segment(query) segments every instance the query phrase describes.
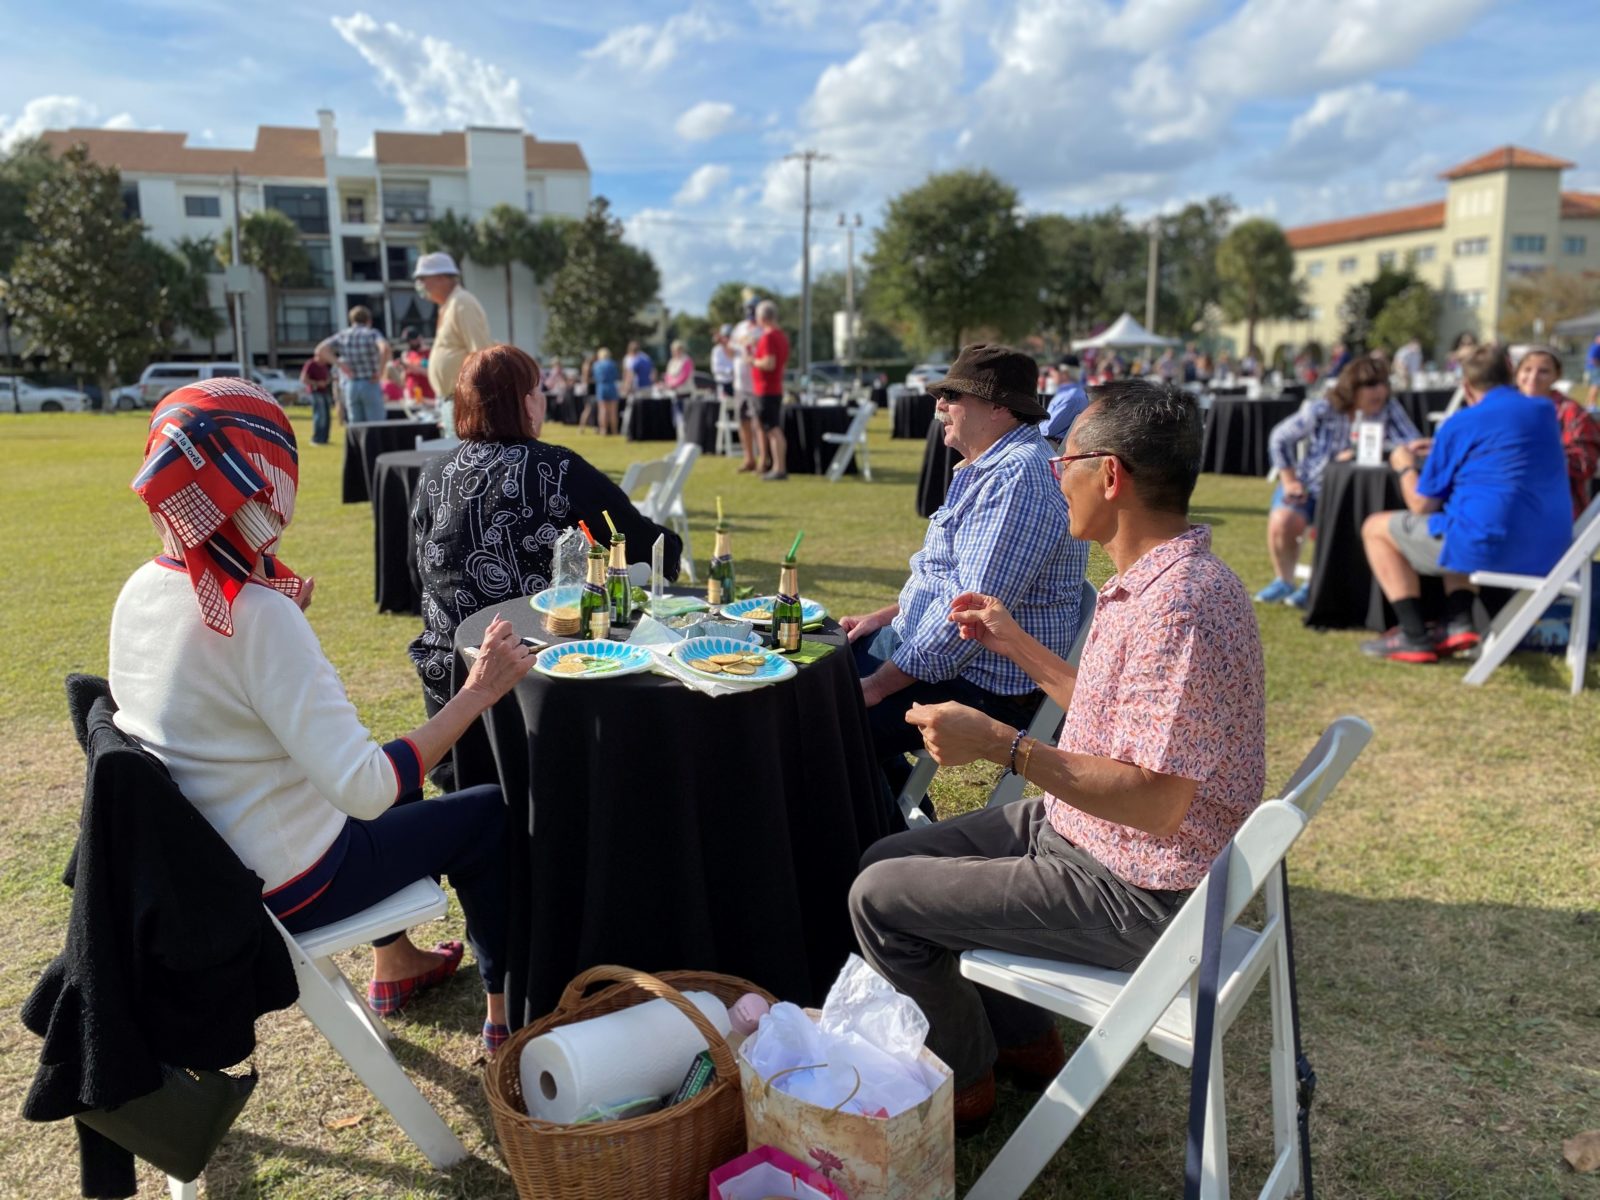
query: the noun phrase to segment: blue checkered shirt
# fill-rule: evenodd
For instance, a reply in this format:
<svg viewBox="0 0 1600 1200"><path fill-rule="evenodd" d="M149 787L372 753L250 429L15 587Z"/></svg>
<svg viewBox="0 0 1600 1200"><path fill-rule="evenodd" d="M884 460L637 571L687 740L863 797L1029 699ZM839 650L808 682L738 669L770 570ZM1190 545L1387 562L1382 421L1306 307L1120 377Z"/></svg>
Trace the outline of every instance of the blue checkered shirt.
<svg viewBox="0 0 1600 1200"><path fill-rule="evenodd" d="M902 640L892 656L897 667L920 681L935 682L960 677L985 690L1002 695L1021 695L1038 686L1009 660L959 636L958 627L948 619L952 599L967 591L998 597L1023 629L1056 654L1065 657L1076 635L1081 589L1088 557L1087 545L1068 533L1068 509L1049 464L1050 450L1036 426L1024 424L1009 432L975 460L956 469L944 505L931 517L923 548L911 558L911 576L902 590L894 628Z"/></svg>
<svg viewBox="0 0 1600 1200"><path fill-rule="evenodd" d="M383 336L372 326L353 325L333 336L333 344L343 364L348 367L352 378L356 380L377 380L379 373L380 347Z"/></svg>

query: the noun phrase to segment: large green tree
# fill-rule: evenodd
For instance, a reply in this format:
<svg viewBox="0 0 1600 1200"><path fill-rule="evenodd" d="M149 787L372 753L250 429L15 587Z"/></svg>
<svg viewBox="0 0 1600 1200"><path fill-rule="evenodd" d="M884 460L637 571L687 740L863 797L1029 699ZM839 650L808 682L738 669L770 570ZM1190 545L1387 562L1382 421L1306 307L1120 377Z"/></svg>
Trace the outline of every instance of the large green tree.
<svg viewBox="0 0 1600 1200"><path fill-rule="evenodd" d="M753 293L757 299L779 299L777 293L763 287L736 280L722 282L714 289L708 302L707 317L714 326L737 324L744 316L744 294L747 290Z"/></svg>
<svg viewBox="0 0 1600 1200"><path fill-rule="evenodd" d="M931 348L959 349L967 330L990 329L1003 336L1026 332L1034 323L1039 309L1040 264L1037 238L1020 214L1016 191L987 171L962 170L935 176L892 199L867 261L873 277L872 304L875 311L912 324Z"/></svg>
<svg viewBox="0 0 1600 1200"><path fill-rule="evenodd" d="M469 219L459 216L452 210L447 209L443 215L430 221L423 231L420 241L420 248L424 253L442 251L449 253L460 268L470 259L478 262L477 228Z"/></svg>
<svg viewBox="0 0 1600 1200"><path fill-rule="evenodd" d="M1431 357L1434 349L1439 308L1437 295L1427 283L1419 279L1388 300L1371 323L1370 336L1373 346L1384 346L1393 351L1414 339L1418 341L1425 357Z"/></svg>
<svg viewBox="0 0 1600 1200"><path fill-rule="evenodd" d="M1048 341L1060 347L1115 318L1125 311L1142 311L1147 250L1146 237L1128 223L1120 207L1076 217L1050 213L1033 218L1030 223L1039 248L1041 268L1039 288L1039 330Z"/></svg>
<svg viewBox="0 0 1600 1200"><path fill-rule="evenodd" d="M1214 302L1222 290L1218 270L1218 252L1229 231L1236 207L1229 196L1213 196L1205 200L1187 203L1181 210L1158 218L1159 249L1157 323L1160 330L1175 335L1187 335L1203 324L1206 304Z"/></svg>
<svg viewBox="0 0 1600 1200"><path fill-rule="evenodd" d="M277 346L278 294L283 287L311 281L311 264L294 221L285 214L274 209L265 209L245 216L240 224L241 262L261 272L266 284L268 347L269 366L278 367ZM227 229L218 247L218 257L225 265L233 260L232 231Z"/></svg>
<svg viewBox="0 0 1600 1200"><path fill-rule="evenodd" d="M1353 353L1362 353L1377 344L1374 340L1373 323L1389 302L1421 282L1409 260L1403 267L1383 265L1374 279L1353 285L1348 289L1340 304L1341 339Z"/></svg>
<svg viewBox="0 0 1600 1200"><path fill-rule="evenodd" d="M479 222L476 233L477 259L483 266L502 268L503 273L508 325L506 343L515 344L513 266L522 260L524 245L529 235L530 223L525 213L512 205L503 203L496 206Z"/></svg>
<svg viewBox="0 0 1600 1200"><path fill-rule="evenodd" d="M623 241L623 224L611 215L608 201L602 196L594 197L583 220L569 222L563 229L564 261L551 278L548 295L550 318L546 336L548 351L580 359L604 344L619 354L628 341L643 337L649 330L637 321L637 313L658 295L660 275L649 253Z"/></svg>
<svg viewBox="0 0 1600 1200"><path fill-rule="evenodd" d="M116 371L144 364L157 348L156 322L151 318L161 310L160 285L144 245L142 224L124 216L119 172L92 162L83 147L73 147L60 156L59 168L38 180L24 211L36 235L21 248L12 265L6 303L29 340L32 352L44 356L60 368L98 381L105 393L114 385Z"/></svg>
<svg viewBox="0 0 1600 1200"><path fill-rule="evenodd" d="M42 141L27 139L17 144L9 151L0 156L0 276L7 275L21 249L35 237L36 229L26 210L36 188L44 180L60 172L59 164Z"/></svg>
<svg viewBox="0 0 1600 1200"><path fill-rule="evenodd" d="M217 240L209 236L195 238L184 236L175 241L173 249L186 268L169 302L176 323L208 343L212 357L216 357L216 338L228 324L211 304L210 276L216 263Z"/></svg>
<svg viewBox="0 0 1600 1200"><path fill-rule="evenodd" d="M1239 223L1222 241L1216 251L1216 271L1222 306L1229 319L1246 321L1245 352L1256 346L1255 335L1257 322L1267 319L1300 317L1304 311L1303 284L1295 278L1293 252L1281 227L1266 218L1252 218Z"/></svg>

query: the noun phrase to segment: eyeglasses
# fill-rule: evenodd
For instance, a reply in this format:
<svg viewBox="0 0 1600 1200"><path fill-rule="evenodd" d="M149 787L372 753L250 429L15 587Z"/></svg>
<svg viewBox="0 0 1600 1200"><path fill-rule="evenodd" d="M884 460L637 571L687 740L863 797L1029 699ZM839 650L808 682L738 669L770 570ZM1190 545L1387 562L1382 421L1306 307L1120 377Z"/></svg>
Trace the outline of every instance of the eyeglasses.
<svg viewBox="0 0 1600 1200"><path fill-rule="evenodd" d="M1055 478L1059 481L1063 476L1066 465L1076 461L1108 457L1121 459L1115 452L1105 451L1101 452L1091 452L1053 457L1049 459ZM1122 466L1127 470L1125 461Z"/></svg>

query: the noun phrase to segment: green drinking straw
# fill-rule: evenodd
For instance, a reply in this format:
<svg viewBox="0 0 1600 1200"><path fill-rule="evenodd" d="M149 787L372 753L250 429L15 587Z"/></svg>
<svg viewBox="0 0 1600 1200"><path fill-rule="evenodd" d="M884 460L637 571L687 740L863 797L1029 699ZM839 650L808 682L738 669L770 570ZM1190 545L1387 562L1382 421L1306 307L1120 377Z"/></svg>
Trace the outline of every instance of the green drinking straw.
<svg viewBox="0 0 1600 1200"><path fill-rule="evenodd" d="M613 536L618 536L618 531L607 510L603 510L602 514Z"/></svg>
<svg viewBox="0 0 1600 1200"><path fill-rule="evenodd" d="M795 560L796 554L799 546L806 533L803 529L798 532L796 537L786 558L786 561L791 562Z"/></svg>

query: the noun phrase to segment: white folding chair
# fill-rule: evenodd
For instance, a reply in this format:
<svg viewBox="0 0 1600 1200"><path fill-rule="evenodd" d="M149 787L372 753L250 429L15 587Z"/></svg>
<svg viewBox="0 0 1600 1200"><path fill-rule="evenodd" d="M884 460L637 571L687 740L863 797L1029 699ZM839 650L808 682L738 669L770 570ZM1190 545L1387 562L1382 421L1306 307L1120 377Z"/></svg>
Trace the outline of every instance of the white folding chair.
<svg viewBox="0 0 1600 1200"><path fill-rule="evenodd" d="M715 453L720 456L731 456L735 453L734 446L736 441L742 442L742 432L738 416L739 399L735 397L719 396L720 405L716 428Z"/></svg>
<svg viewBox="0 0 1600 1200"><path fill-rule="evenodd" d="M682 560L691 584L696 582L688 520L683 500L683 492L688 477L701 454L701 447L696 443L685 442L678 445L670 455L654 462L633 464L627 470L620 486L631 499L638 488L648 483L649 487L642 499L634 501L638 511L648 519L671 528L682 540Z"/></svg>
<svg viewBox="0 0 1600 1200"><path fill-rule="evenodd" d="M418 451L443 451L455 448L460 445L460 439L455 437L426 438L419 435L415 440L414 449Z"/></svg>
<svg viewBox="0 0 1600 1200"><path fill-rule="evenodd" d="M1571 674L1570 693L1577 696L1584 687L1593 602L1594 558L1600 551L1600 497L1595 498L1575 522L1573 542L1548 575L1543 577L1499 572L1473 572L1469 578L1474 585L1515 589L1516 593L1497 616L1464 683L1479 687L1509 656L1559 596L1572 599L1572 620L1565 659Z"/></svg>
<svg viewBox="0 0 1600 1200"><path fill-rule="evenodd" d="M334 955L445 915L449 904L445 892L431 879L425 878L411 884L369 908L337 922L296 935L290 933L273 917L273 923L285 940L297 978L300 1009L386 1109L434 1167L443 1170L467 1157L467 1150L405 1074L388 1049L389 1030L356 994L333 959ZM169 1177L169 1189L175 1200L195 1200L195 1186Z"/></svg>
<svg viewBox="0 0 1600 1200"><path fill-rule="evenodd" d="M921 806L937 770L937 764L927 750L917 750L911 774L896 801L909 828L932 823ZM1099 594L1091 583L1084 579L1081 586L1077 633L1065 661L1076 667L1086 642ZM1047 695L1042 698L1028 729L1028 736L1054 744L1064 715L1059 705ZM996 783L985 806L1008 803L1020 797L1024 784L1021 777L1007 773Z"/></svg>
<svg viewBox="0 0 1600 1200"><path fill-rule="evenodd" d="M853 457L859 457L861 474L870 483L872 479L870 459L866 429L876 409L870 404L863 404L855 412L847 431L843 433L828 432L823 434L823 441L838 446L826 474L828 482L837 482L846 471Z"/></svg>
<svg viewBox="0 0 1600 1200"><path fill-rule="evenodd" d="M1093 1027L969 1193L968 1200L1007 1200L1023 1195L1141 1044L1185 1069L1193 1066L1193 1015L1209 880L1203 881L1133 973L987 950L966 952L959 963L964 978ZM1300 1154L1296 1118L1297 1095L1282 873L1277 869L1303 829L1370 740L1372 727L1357 717L1343 717L1332 723L1287 785L1282 798L1261 803L1233 839L1201 1166L1201 1196L1221 1200L1228 1196L1228 1158L1221 1041L1263 974L1269 979L1272 1030L1270 1065L1275 1161L1259 1196L1272 1200L1291 1194L1299 1180ZM1247 903L1264 886L1266 919L1259 931L1235 924Z"/></svg>

